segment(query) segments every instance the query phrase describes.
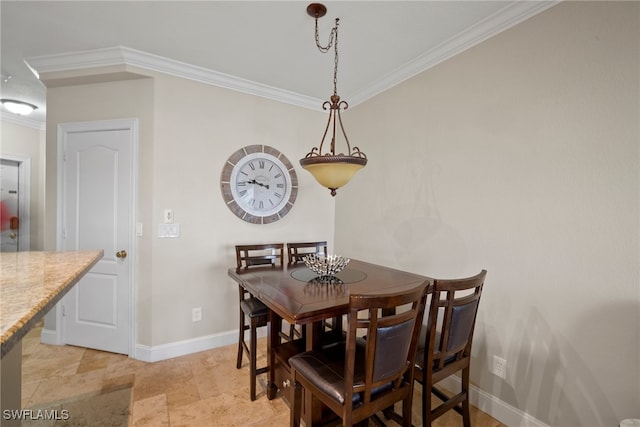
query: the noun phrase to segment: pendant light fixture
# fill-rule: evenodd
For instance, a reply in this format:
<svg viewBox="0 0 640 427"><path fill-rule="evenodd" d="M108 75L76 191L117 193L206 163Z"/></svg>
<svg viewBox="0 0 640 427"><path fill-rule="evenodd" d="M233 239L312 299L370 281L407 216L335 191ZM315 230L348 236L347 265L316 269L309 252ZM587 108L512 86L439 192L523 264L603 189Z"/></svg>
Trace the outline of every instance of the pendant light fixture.
<svg viewBox="0 0 640 427"><path fill-rule="evenodd" d="M324 16L328 10L323 4L313 3L307 7L307 13L315 19L315 39L316 45L323 54L334 48L334 59L333 94L328 101L323 102L323 110L329 109L329 118L322 138L319 147L314 147L300 162L301 166L312 174L319 183L330 190L332 196L336 196L336 190L346 185L356 172L364 167L367 163L367 156L356 147L351 147L341 119L341 109L347 110L348 106L347 102L340 99L337 93L338 45L338 30L339 18L335 19L335 24L330 33L328 44L324 47L319 43L318 24L318 19ZM347 149L346 153L336 152L336 136L342 133ZM323 152L323 146L331 128L329 147L328 152Z"/></svg>

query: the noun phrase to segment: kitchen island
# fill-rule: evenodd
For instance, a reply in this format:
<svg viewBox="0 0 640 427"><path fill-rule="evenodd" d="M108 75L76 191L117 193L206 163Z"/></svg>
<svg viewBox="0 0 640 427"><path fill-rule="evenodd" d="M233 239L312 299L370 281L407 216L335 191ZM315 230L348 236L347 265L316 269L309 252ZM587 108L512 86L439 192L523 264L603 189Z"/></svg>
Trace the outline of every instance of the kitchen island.
<svg viewBox="0 0 640 427"><path fill-rule="evenodd" d="M2 411L2 426L14 425L15 420L5 419L6 410L20 410L21 386L21 340L27 333L103 256L103 250L88 250L86 251L51 252L26 252L0 253L0 309L1 391L0 396Z"/></svg>

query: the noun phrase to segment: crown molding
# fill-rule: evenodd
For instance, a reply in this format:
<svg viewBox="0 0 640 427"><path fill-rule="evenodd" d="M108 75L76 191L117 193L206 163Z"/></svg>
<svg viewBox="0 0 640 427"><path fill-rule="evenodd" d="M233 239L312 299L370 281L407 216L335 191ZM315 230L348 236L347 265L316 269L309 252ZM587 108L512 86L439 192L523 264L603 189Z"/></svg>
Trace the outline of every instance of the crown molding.
<svg viewBox="0 0 640 427"><path fill-rule="evenodd" d="M427 51L413 60L401 66L375 82L365 90L349 96L351 106L357 105L397 85L410 78L427 70L464 51L560 3L561 0L551 0L549 1L520 1L511 3L497 12L476 24L466 29L455 36Z"/></svg>
<svg viewBox="0 0 640 427"><path fill-rule="evenodd" d="M14 114L1 111L0 114L0 121L31 128L38 130L45 130L47 125L43 122Z"/></svg>
<svg viewBox="0 0 640 427"><path fill-rule="evenodd" d="M322 111L323 100L259 83L141 51L122 46L27 58L25 63L42 76L48 73L57 73L112 66L130 66L174 76L245 93L317 111ZM548 1L519 1L510 3L497 12L475 25L433 48L376 81L363 91L349 96L351 108L446 60L531 17L558 4L560 0Z"/></svg>
<svg viewBox="0 0 640 427"><path fill-rule="evenodd" d="M322 100L222 73L141 51L122 46L107 48L27 58L25 62L42 76L48 73L56 73L103 67L126 65L187 79L286 103L305 108L321 111Z"/></svg>

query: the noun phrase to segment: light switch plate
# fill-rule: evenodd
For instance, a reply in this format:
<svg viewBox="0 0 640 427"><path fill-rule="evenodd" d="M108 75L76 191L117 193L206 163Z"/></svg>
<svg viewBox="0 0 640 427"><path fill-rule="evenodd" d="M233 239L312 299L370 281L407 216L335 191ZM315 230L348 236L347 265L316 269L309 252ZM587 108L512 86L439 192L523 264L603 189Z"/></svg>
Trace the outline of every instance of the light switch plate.
<svg viewBox="0 0 640 427"><path fill-rule="evenodd" d="M164 223L168 224L172 224L174 221L174 214L172 209L165 209L164 211L163 220L164 218Z"/></svg>
<svg viewBox="0 0 640 427"><path fill-rule="evenodd" d="M180 224L158 224L158 238L175 238L180 237Z"/></svg>

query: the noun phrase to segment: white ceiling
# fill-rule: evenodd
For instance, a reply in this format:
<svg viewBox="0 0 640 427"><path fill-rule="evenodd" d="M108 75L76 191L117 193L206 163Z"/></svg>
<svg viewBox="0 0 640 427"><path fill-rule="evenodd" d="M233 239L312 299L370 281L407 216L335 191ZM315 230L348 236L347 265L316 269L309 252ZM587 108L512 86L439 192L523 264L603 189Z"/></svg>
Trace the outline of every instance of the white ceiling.
<svg viewBox="0 0 640 427"><path fill-rule="evenodd" d="M46 89L28 67L46 67L49 56L121 46L157 56L182 66L257 83L292 96L300 96L318 100L318 106L332 94L333 52L322 55L314 45L314 20L306 14L306 1L13 1L1 0L0 5L1 29L1 96L31 102L40 108L28 118L44 123L46 115ZM325 45L336 17L340 18L339 49L338 94L352 106L556 4L552 1L475 1L343 1L325 2L329 13L320 20L320 42Z"/></svg>

